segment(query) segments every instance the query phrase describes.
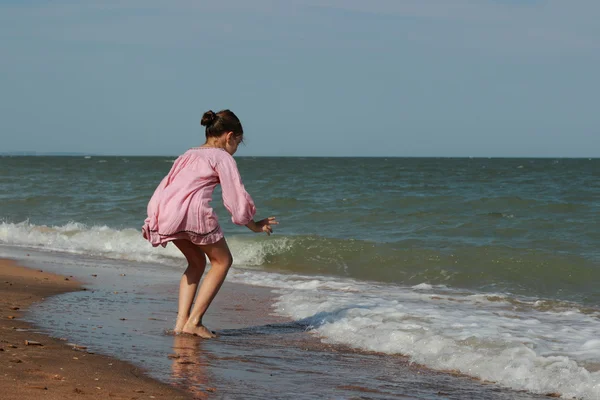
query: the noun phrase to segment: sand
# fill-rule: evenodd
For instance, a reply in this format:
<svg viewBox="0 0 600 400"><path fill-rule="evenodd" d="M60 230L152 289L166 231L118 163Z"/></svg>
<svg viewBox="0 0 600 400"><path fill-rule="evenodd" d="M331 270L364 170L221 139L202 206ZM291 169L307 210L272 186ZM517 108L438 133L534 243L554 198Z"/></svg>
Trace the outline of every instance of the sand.
<svg viewBox="0 0 600 400"><path fill-rule="evenodd" d="M535 400L546 396L513 391L457 374L433 371L410 362L406 357L361 351L327 343L310 333L305 321L294 321L272 314L273 295L271 289L226 282L207 314L206 325L218 331L220 337L212 341L186 336L164 335L160 330L170 328L168 315L175 312L177 281L146 285L131 295L136 302L149 305L124 316L121 302L101 286L84 281L87 277L77 268L81 283L70 277L60 276L0 260L0 398L5 400L38 398L59 399L104 398L111 399L191 399L216 398L239 399L335 398L384 400L393 399L420 399ZM102 310L108 317L100 335L87 335L89 347L106 348L101 340L111 340L109 323L117 321L137 328L121 338L127 346L106 353L131 361L127 347L133 344L146 358L153 353L162 360L150 371L145 371L127 362L77 349L66 341L35 333L35 328L20 319L28 306L55 294L83 290L83 283L90 291L62 295L57 310L71 310L69 301L94 306L105 295ZM165 309L151 307L159 298L173 303ZM109 270L104 270L87 278L99 282ZM66 329L52 331L75 337L68 324ZM43 313L27 313L28 322L35 315L54 315L47 311ZM126 279L139 279L133 269ZM75 315L65 314L59 321L67 321ZM60 273L70 273L61 266Z"/></svg>
<svg viewBox="0 0 600 400"><path fill-rule="evenodd" d="M83 399L87 398L128 399L181 399L202 398L202 394L192 395L147 377L142 370L128 363L99 354L91 354L82 348L78 349L67 342L34 332L31 325L20 320L23 312L33 303L41 301L50 296L70 291L82 290L80 283L70 278L24 267L9 260L0 260L0 397L5 400L48 399Z"/></svg>

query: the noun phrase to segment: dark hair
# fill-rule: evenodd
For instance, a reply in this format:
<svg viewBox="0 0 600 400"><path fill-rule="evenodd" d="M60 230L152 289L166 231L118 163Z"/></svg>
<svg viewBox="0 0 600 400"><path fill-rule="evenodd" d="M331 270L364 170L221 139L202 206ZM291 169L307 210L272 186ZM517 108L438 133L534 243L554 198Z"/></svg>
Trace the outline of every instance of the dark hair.
<svg viewBox="0 0 600 400"><path fill-rule="evenodd" d="M201 120L201 125L206 127L205 132L207 137L218 137L227 132L233 132L235 136L239 136L243 135L243 129L240 121L236 115L232 111L225 109L216 113L211 110L204 113Z"/></svg>

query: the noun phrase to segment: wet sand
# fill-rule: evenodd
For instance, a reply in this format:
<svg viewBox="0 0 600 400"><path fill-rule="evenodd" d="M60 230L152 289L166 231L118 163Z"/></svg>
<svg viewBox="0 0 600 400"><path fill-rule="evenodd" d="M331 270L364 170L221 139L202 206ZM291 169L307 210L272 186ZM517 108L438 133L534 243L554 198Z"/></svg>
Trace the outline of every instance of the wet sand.
<svg viewBox="0 0 600 400"><path fill-rule="evenodd" d="M2 262L2 332L9 332L11 336L2 335L1 382L12 393L8 399L28 399L43 393L48 398L115 398L119 399L146 398L288 399L430 399L526 400L548 398L542 395L514 391L457 374L433 371L410 362L405 356L356 351L346 347L327 344L311 333L308 321L293 321L272 314L274 295L270 289L226 282L205 318L206 325L220 334L219 339L207 340L184 335L175 336L168 333L176 313L177 281L171 277L148 281L147 273L130 270L122 277L119 270L102 269L88 270L60 265L26 263L30 265L66 274L74 274L89 290L82 291L79 283L58 276L18 267L11 263ZM33 302L58 293L64 293L34 307L27 315L30 321L47 332L77 341L98 353L103 352L126 362L109 357L73 350L66 342L14 328L31 329L31 325L7 317L19 317L21 311ZM44 346L24 346L24 340L40 341ZM58 314L64 317L49 321L50 316Z"/></svg>
<svg viewBox="0 0 600 400"><path fill-rule="evenodd" d="M34 332L31 325L20 320L23 313L31 304L42 301L47 297L62 293L81 290L80 283L70 278L22 267L9 260L0 260L0 397L5 400L48 399L74 399L97 398L124 399L188 399L194 397L176 388L147 377L141 369L128 363L103 355L88 353L85 348L76 349L65 341Z"/></svg>

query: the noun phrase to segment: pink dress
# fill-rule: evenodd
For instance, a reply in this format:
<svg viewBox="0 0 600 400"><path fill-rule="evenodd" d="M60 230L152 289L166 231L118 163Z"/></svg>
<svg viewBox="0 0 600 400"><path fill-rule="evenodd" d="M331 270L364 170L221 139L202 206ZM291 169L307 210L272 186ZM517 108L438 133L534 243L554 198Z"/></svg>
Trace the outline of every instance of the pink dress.
<svg viewBox="0 0 600 400"><path fill-rule="evenodd" d="M243 184L234 158L223 149L198 147L190 149L176 159L170 171L157 187L147 206L148 216L142 228L143 237L155 247L159 245L165 246L170 241L178 239L186 239L198 245L212 244L224 237L216 215L210 204L213 192L217 184L221 184L223 201L226 208L231 214L233 223L240 225L245 225L252 220L256 212L254 203Z"/></svg>

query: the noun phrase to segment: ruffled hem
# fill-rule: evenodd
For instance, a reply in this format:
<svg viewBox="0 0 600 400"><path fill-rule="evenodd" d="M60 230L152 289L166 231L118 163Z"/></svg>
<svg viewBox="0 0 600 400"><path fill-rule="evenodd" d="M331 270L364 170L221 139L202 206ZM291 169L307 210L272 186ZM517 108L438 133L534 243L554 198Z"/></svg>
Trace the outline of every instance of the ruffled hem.
<svg viewBox="0 0 600 400"><path fill-rule="evenodd" d="M205 234L201 234L190 231L182 231L167 235L161 234L159 232L150 230L147 224L142 227L142 236L151 243L154 248L159 246L166 247L169 241L184 239L182 240L187 240L197 245L204 245L213 244L221 240L224 236L220 226L218 226L212 231Z"/></svg>

